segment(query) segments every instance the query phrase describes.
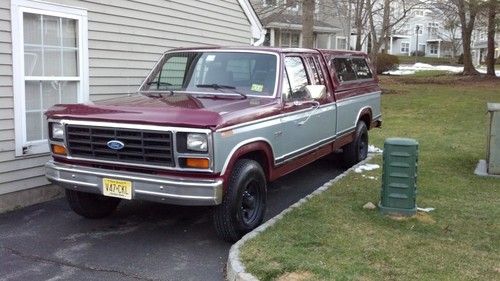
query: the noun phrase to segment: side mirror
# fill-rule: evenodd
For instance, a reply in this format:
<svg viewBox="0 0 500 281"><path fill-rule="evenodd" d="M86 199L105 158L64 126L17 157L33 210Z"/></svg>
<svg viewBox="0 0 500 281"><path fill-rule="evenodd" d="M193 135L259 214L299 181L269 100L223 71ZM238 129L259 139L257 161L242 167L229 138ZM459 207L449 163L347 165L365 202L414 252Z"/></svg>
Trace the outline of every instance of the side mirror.
<svg viewBox="0 0 500 281"><path fill-rule="evenodd" d="M315 100L320 99L326 96L326 86L324 85L307 85L305 88L310 98L315 99Z"/></svg>

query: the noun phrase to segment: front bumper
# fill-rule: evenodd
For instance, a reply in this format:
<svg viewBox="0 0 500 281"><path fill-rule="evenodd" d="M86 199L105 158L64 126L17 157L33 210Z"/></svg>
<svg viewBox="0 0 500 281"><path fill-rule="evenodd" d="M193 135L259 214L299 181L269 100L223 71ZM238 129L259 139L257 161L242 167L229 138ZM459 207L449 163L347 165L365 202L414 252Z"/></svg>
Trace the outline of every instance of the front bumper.
<svg viewBox="0 0 500 281"><path fill-rule="evenodd" d="M61 163L50 161L45 164L46 174L48 180L65 188L69 189L98 194L103 194L102 178L110 178L131 181L133 192L132 198L140 200L152 201L170 204L198 206L218 205L222 202L223 190L223 179L208 179L186 178L151 175L122 171L116 171Z"/></svg>

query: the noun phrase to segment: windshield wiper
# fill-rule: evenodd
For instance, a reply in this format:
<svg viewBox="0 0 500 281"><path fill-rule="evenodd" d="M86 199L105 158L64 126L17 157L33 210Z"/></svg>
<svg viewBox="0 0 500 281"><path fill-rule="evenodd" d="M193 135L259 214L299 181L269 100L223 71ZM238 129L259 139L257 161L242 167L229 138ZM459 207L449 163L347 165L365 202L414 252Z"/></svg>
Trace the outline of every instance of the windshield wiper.
<svg viewBox="0 0 500 281"><path fill-rule="evenodd" d="M211 88L216 90L227 89L232 90L231 92L241 95L243 98L247 98L247 96L243 93L240 92L236 90L236 87L228 85L222 85L214 83L215 84L197 84L196 87L201 88Z"/></svg>
<svg viewBox="0 0 500 281"><path fill-rule="evenodd" d="M163 97L163 93L160 92L168 92L169 94L169 96L171 96L175 94L174 90L170 89L160 89L160 86L174 86L170 83L166 82L154 81L150 81L145 84L149 86L154 84L157 85L157 89L155 90L148 90L143 92L153 93L157 95L155 96Z"/></svg>

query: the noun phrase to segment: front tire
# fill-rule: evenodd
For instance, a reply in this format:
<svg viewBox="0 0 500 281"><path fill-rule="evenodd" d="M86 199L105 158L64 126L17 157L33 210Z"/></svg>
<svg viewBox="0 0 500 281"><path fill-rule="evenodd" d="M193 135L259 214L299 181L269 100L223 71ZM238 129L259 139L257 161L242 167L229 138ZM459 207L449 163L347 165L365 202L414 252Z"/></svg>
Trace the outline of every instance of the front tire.
<svg viewBox="0 0 500 281"><path fill-rule="evenodd" d="M102 195L82 192L73 190L66 189L66 198L68 202L71 209L77 214L86 218L95 219L103 218L108 216L114 212L121 200L120 198L107 197Z"/></svg>
<svg viewBox="0 0 500 281"><path fill-rule="evenodd" d="M368 130L366 125L363 121L359 121L356 127L354 141L343 147L343 165L346 167L350 167L363 160L367 158L368 152L368 146L369 142L368 135Z"/></svg>
<svg viewBox="0 0 500 281"><path fill-rule="evenodd" d="M240 239L244 235L260 225L263 221L266 208L267 192L265 175L261 166L256 161L247 159L242 159L237 161L230 176L228 186L221 204L215 207L214 214L214 223L217 234L220 238L228 242L234 242Z"/></svg>

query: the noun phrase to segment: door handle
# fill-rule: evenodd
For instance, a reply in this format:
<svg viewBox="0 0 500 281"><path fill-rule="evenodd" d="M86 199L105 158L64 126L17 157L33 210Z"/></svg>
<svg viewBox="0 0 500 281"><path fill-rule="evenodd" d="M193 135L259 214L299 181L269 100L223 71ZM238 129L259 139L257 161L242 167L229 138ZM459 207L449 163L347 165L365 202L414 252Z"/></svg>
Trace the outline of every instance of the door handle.
<svg viewBox="0 0 500 281"><path fill-rule="evenodd" d="M312 105L312 109L309 113L305 120L298 122L298 126L301 126L305 124L316 111L319 108L320 104L320 103L316 101L312 101L310 102Z"/></svg>

